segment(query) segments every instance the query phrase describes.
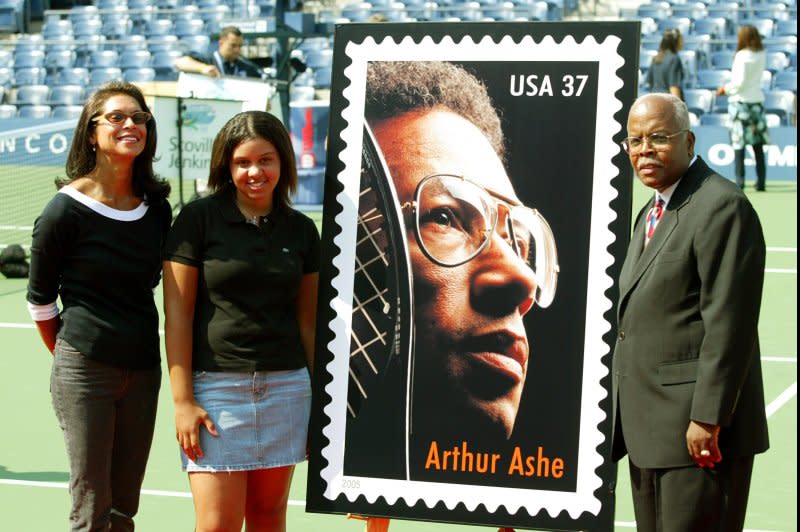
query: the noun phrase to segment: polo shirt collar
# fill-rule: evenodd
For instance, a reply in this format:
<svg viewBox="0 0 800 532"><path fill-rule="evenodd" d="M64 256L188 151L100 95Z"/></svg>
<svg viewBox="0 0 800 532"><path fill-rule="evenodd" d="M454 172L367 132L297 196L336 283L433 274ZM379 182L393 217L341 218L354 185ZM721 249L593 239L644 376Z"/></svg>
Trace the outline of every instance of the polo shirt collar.
<svg viewBox="0 0 800 532"><path fill-rule="evenodd" d="M229 186L226 190L220 193L218 200L221 212L224 220L231 223L248 223L236 205L235 196L235 187ZM273 210L268 216L269 220L273 223L279 223L287 217L275 204Z"/></svg>

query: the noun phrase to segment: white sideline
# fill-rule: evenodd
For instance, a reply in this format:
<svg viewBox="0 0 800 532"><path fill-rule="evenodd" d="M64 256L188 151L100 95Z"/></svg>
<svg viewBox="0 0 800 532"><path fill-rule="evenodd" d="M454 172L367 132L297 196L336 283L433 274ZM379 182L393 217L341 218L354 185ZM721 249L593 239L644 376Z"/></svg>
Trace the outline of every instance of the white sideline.
<svg viewBox="0 0 800 532"><path fill-rule="evenodd" d="M68 483L33 481L27 481L11 479L0 479L0 485L10 485L30 487L68 489ZM168 497L187 498L191 498L191 493L187 492L141 489L141 495ZM636 529L635 521L614 521L615 527ZM288 506L305 506L305 501L289 499ZM777 531L754 529L746 529L742 532L780 532Z"/></svg>

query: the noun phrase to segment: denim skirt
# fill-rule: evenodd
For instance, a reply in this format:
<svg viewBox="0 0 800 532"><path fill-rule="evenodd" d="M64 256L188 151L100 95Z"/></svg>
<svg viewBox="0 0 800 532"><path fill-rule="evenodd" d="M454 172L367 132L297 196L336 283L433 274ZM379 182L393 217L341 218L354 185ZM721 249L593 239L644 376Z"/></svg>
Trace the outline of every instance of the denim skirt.
<svg viewBox="0 0 800 532"><path fill-rule="evenodd" d="M296 370L247 372L193 372L194 399L206 410L217 429L218 436L212 436L201 424L200 431L200 446L204 456L193 462L181 451L183 470L189 472L227 472L255 470L297 464L305 459L311 400L310 379L306 368Z"/></svg>

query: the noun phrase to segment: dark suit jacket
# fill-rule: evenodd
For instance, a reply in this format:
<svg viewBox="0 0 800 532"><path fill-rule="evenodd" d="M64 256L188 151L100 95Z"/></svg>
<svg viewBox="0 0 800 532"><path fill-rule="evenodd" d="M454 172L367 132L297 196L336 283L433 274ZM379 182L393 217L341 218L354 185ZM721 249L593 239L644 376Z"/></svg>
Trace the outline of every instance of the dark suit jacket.
<svg viewBox="0 0 800 532"><path fill-rule="evenodd" d="M757 329L765 263L765 245L760 223L754 209L737 185L716 174L699 157L679 182L648 246L643 250L645 218L653 199L639 213L619 281L618 334L613 363L614 435L613 459L619 459L627 452L631 461L641 468L685 467L694 463L688 453L685 434L691 420L721 425L720 442L723 460L763 452L768 448L768 439Z"/></svg>

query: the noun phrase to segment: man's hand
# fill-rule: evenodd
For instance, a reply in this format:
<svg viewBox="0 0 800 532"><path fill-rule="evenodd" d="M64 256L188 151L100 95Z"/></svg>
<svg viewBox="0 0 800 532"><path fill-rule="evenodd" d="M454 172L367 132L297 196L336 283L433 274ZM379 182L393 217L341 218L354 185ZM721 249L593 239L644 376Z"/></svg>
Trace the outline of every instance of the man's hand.
<svg viewBox="0 0 800 532"><path fill-rule="evenodd" d="M692 420L689 424L686 435L687 445L689 454L698 466L713 468L715 464L721 461L722 457L718 442L720 427L717 425L703 423Z"/></svg>
<svg viewBox="0 0 800 532"><path fill-rule="evenodd" d="M215 78L219 78L222 76L216 66L212 65L207 65L201 69L201 73L204 75Z"/></svg>

